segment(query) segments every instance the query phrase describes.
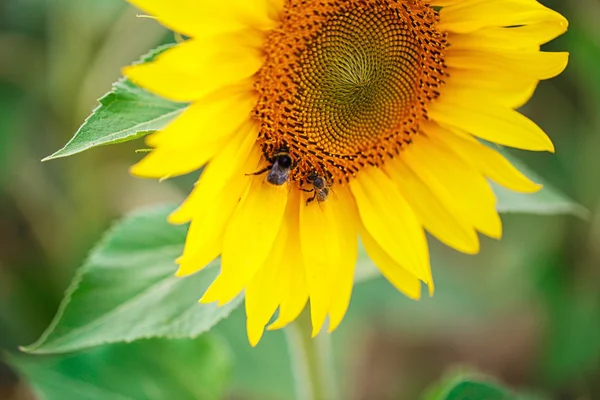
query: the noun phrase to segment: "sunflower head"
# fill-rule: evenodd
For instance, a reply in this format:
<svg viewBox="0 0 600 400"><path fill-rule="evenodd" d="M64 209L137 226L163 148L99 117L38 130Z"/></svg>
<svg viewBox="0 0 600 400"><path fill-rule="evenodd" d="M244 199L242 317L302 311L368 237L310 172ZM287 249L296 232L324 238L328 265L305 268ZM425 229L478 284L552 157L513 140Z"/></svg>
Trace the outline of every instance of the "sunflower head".
<svg viewBox="0 0 600 400"><path fill-rule="evenodd" d="M529 99L539 81L559 74L566 66L568 54L540 52L540 46L566 31L566 19L534 0L347 0L219 0L193 1L129 0L168 27L190 38L151 62L126 68L124 73L136 84L172 100L191 102L185 112L165 128L146 138L153 151L131 170L142 177L164 178L189 173L207 164L191 195L169 219L174 223L191 223L178 275L193 274L221 255L221 273L200 301L225 304L244 290L250 343L256 344L277 309L279 317L269 328L280 328L297 318L309 299L314 335L329 317L329 331L340 325L351 296L359 239L384 276L408 297L419 299L423 282L434 292L425 231L459 251L475 254L479 249L478 232L499 239L502 229L489 179L518 192L534 192L540 187L516 170L501 154L478 140L529 150L553 150L552 142L536 124L515 110Z"/></svg>
<svg viewBox="0 0 600 400"><path fill-rule="evenodd" d="M427 118L426 105L438 96L445 70L443 56L446 45L446 34L437 30L438 12L420 2L369 2L363 1L329 2L316 1L290 2L282 15L280 27L268 33L263 47L265 62L257 74L255 88L259 99L252 115L260 126L259 140L267 157L287 147L297 164L290 177L294 182L305 182L310 175L315 174L341 183L346 182L366 165L381 165L385 160L398 154L419 130L419 123Z"/></svg>

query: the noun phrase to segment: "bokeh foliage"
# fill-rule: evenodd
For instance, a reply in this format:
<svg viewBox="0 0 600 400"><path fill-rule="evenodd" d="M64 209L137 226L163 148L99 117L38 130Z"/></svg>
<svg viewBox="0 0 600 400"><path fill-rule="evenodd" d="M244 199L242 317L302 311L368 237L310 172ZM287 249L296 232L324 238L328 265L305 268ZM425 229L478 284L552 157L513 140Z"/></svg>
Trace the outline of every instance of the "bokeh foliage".
<svg viewBox="0 0 600 400"><path fill-rule="evenodd" d="M180 201L198 174L160 183L131 178L126 169L140 157L134 150L145 147L140 140L95 149L69 158L43 163L38 162L64 145L119 76L120 67L138 59L152 47L174 41L174 37L151 20L136 17L136 11L120 0L4 0L0 5L0 287L0 342L5 358L24 380L19 381L7 368L0 368L0 398L25 399L31 389L42 398L83 399L128 398L132 399L165 398L164 389L183 398L217 398L222 392L235 399L290 399L293 393L286 345L282 332L269 332L254 351L245 338L243 308L238 308L207 336L186 340L151 339L125 344L110 344L79 353L44 357L20 355L16 346L32 344L49 324L77 268L111 222L144 205ZM334 336L338 377L348 399L414 399L455 364L465 364L492 375L532 399L600 399L600 184L600 113L600 30L597 23L600 5L596 0L541 1L569 17L570 31L547 47L571 52L571 63L563 75L549 82L543 82L524 111L547 131L556 144L557 155L514 153L553 186L591 211L589 220L563 215L542 216L503 214L505 236L501 243L484 239L482 253L475 257L461 255L433 243L433 266L438 290L435 297L416 302L405 299L380 277L358 285L347 318ZM183 315L207 285L199 275L185 284L191 304L178 297ZM94 266L110 267L110 260L91 257L86 262L96 283L118 287L118 282L105 282ZM150 268L137 284L145 278L169 281L168 273ZM135 320L130 320L132 330L121 324L120 340L135 340ZM503 204L529 201L530 210L548 203L504 196ZM177 248L159 253L165 263L177 255ZM114 365L126 365L129 374L114 375ZM458 386L472 378L469 374L459 382L451 379L442 382ZM359 273L372 277L367 266ZM165 233L156 240L174 239ZM130 382L140 381L137 390Z"/></svg>

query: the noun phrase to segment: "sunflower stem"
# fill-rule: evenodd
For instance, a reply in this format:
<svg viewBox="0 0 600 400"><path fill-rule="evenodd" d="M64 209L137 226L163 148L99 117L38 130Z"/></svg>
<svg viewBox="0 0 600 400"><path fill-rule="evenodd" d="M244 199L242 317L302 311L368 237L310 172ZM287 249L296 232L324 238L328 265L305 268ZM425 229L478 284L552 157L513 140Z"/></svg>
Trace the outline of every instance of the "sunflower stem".
<svg viewBox="0 0 600 400"><path fill-rule="evenodd" d="M332 335L323 329L316 338L311 340L315 345L316 356L320 373L319 372L321 387L321 391L323 395L323 399L340 400L337 383L332 342Z"/></svg>
<svg viewBox="0 0 600 400"><path fill-rule="evenodd" d="M292 324L285 329L291 360L294 379L296 400L339 400L335 377L333 353L331 343L331 335L322 331L316 338L312 339L310 319L308 312L303 312L301 316Z"/></svg>

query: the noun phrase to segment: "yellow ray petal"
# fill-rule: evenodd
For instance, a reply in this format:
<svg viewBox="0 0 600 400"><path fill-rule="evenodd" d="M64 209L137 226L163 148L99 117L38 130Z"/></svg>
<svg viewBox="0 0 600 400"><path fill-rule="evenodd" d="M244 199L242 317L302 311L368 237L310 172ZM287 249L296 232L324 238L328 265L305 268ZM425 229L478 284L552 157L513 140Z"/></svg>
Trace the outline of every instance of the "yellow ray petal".
<svg viewBox="0 0 600 400"><path fill-rule="evenodd" d="M500 238L502 233L501 221L495 208L496 202L494 194L485 178L476 170L464 162L453 152L445 146L426 137L415 137L412 145L401 153L401 158L412 171L434 192L443 203L455 209L457 213L456 217L464 221L469 221L476 229L493 238Z"/></svg>
<svg viewBox="0 0 600 400"><path fill-rule="evenodd" d="M466 89L444 92L436 102L429 104L428 113L431 119L437 122L463 130L473 135L489 141L508 146L528 150L554 152L553 144L546 134L532 121L516 111L496 103L490 98L483 98L477 97L479 92Z"/></svg>
<svg viewBox="0 0 600 400"><path fill-rule="evenodd" d="M515 109L519 108L527 102L533 94L539 82L538 79L526 77L506 71L501 72L497 71L466 69L449 68L448 72L449 76L443 89L444 93L449 93L455 91L462 91L466 89L473 91L472 93L479 93L484 98L492 96L496 103Z"/></svg>
<svg viewBox="0 0 600 400"><path fill-rule="evenodd" d="M266 325L269 321L280 303L284 294L282 282L279 281L278 276L282 264L286 263L288 255L284 253L288 235L288 222L284 220L277 236L274 241L272 249L265 263L252 278L245 289L245 304L247 319L247 333L251 346L256 346L262 337Z"/></svg>
<svg viewBox="0 0 600 400"><path fill-rule="evenodd" d="M342 250L344 243L343 235L336 219L336 212L333 208L334 204L328 200L321 203L314 202L306 205L306 201L311 195L303 192L300 204L300 243L306 270L307 285L309 290L311 311L312 333L313 337L320 331L330 309L332 296L335 288L331 286L337 270L343 261Z"/></svg>
<svg viewBox="0 0 600 400"><path fill-rule="evenodd" d="M249 27L265 30L274 28L276 12L274 8L277 3L269 0L230 0L226 1L212 0L172 0L168 1L162 0L127 0L132 4L144 11L158 18L160 22L168 28L192 37L201 37L229 31L240 30Z"/></svg>
<svg viewBox="0 0 600 400"><path fill-rule="evenodd" d="M377 242L367 231L363 225L360 232L361 238L366 251L370 258L388 281L394 285L397 289L408 297L415 300L419 300L421 296L421 281L396 262L381 248Z"/></svg>
<svg viewBox="0 0 600 400"><path fill-rule="evenodd" d="M480 143L474 139L470 140L464 135L456 135L451 131L443 128L436 124L430 123L423 128L429 136L444 143L465 161L499 184L507 188L518 192L527 193L532 193L538 191L543 186L533 182L521 173L500 154L492 149Z"/></svg>
<svg viewBox="0 0 600 400"><path fill-rule="evenodd" d="M256 103L256 95L250 91L235 92L229 91L223 91L218 97L210 96L194 103L187 108L181 115L160 131L153 133L146 138L146 144L155 148L160 147L178 149L191 148L195 151L199 148L221 139L225 139L235 132L239 131L242 124L251 120L251 112Z"/></svg>
<svg viewBox="0 0 600 400"><path fill-rule="evenodd" d="M275 186L266 182L263 176L253 176L249 188L243 196L226 229L223 245L223 252L221 258L221 274L209 288L200 301L207 303L219 300L219 305L229 302L242 290L260 267L264 264L272 249L276 236L280 229L283 218L288 195L288 185Z"/></svg>
<svg viewBox="0 0 600 400"><path fill-rule="evenodd" d="M280 268L279 283L285 289L280 306L278 319L267 328L271 330L283 328L298 317L304 308L308 300L308 291L305 273L305 266L300 246L299 221L300 193L295 190L291 190L288 201L285 220L289 225L287 240L285 247L284 257L279 267Z"/></svg>
<svg viewBox="0 0 600 400"><path fill-rule="evenodd" d="M147 63L132 65L123 69L123 74L136 84L163 97L176 101L187 102L201 99L227 86L244 84L246 88L251 88L251 83L247 80L261 67L263 60L259 48L261 42L244 32L237 34L226 34L206 40L188 40L162 53L153 61Z"/></svg>
<svg viewBox="0 0 600 400"><path fill-rule="evenodd" d="M432 6L437 6L444 7L458 3L459 3L465 0L434 0L430 2Z"/></svg>
<svg viewBox="0 0 600 400"><path fill-rule="evenodd" d="M221 150L228 143L235 134L239 136L247 134L247 128L243 129L243 125L248 123L254 99L247 95L232 98L228 101L223 101L206 104L202 102L196 103L189 107L185 112L162 131L152 135L147 139L147 143L156 148L138 163L131 168L131 173L137 176L151 178L164 178L187 174L200 168Z"/></svg>
<svg viewBox="0 0 600 400"><path fill-rule="evenodd" d="M194 217L189 229L183 255L178 259L179 267L176 276L185 276L196 272L203 268L222 252L223 244L223 237L231 217L238 206L239 200L246 191L250 182L251 178L245 175L245 171L256 168L261 156L260 150L257 146L241 165L222 188L214 193L206 194L206 198L202 198L202 203L196 202L197 197L186 200L187 207L186 211ZM169 218L176 219L178 211Z"/></svg>
<svg viewBox="0 0 600 400"><path fill-rule="evenodd" d="M546 21L557 21L567 25L566 19L558 13L550 9L543 6L536 1L510 0L465 0L458 2L454 2L440 11L440 22L437 29L460 33L467 32L471 32L487 26L515 26L526 25Z"/></svg>
<svg viewBox="0 0 600 400"><path fill-rule="evenodd" d="M332 332L338 327L347 311L350 301L353 286L355 269L358 252L358 229L359 219L353 196L346 187L341 186L335 188L335 194L328 197L327 202L331 202L331 209L337 224L339 233L341 256L340 263L333 276L332 285L333 294L331 300L331 304L329 314L329 321L328 332Z"/></svg>
<svg viewBox="0 0 600 400"><path fill-rule="evenodd" d="M234 136L210 162L206 167L190 195L182 205L169 216L169 222L176 224L181 224L190 221L192 217L205 209L224 188L230 185L231 180L254 172L257 167L261 153L260 146L256 145L257 126L250 123L241 130L240 134ZM247 159L252 154L252 158L249 164Z"/></svg>
<svg viewBox="0 0 600 400"><path fill-rule="evenodd" d="M542 80L553 78L563 72L568 63L569 53L563 52L543 52L537 51L505 50L454 49L450 47L446 54L445 62L449 67L461 69L482 69L494 72L504 73L509 72L513 74L535 79Z"/></svg>
<svg viewBox="0 0 600 400"><path fill-rule="evenodd" d="M451 33L448 38L448 41L454 49L481 49L485 50L496 49L528 49L532 50L539 49L539 46L550 41L564 33L567 29L566 19L543 21L524 26L506 28L497 26L483 28L476 31L465 34L459 34Z"/></svg>
<svg viewBox="0 0 600 400"><path fill-rule="evenodd" d="M139 162L130 168L130 173L139 177L165 179L190 173L198 169L208 162L211 158L215 156L226 142L225 140L221 140L206 145L203 149L195 153L189 149L155 149L150 152Z"/></svg>
<svg viewBox="0 0 600 400"><path fill-rule="evenodd" d="M395 183L380 170L375 168L365 168L349 184L356 201L361 220L367 231L396 263L402 266L416 277L427 283L431 281L428 247L422 225L417 219L412 209L396 187Z"/></svg>
<svg viewBox="0 0 600 400"><path fill-rule="evenodd" d="M419 219L427 230L445 244L467 254L476 254L479 250L479 239L471 224L456 218L453 213L454 209L442 203L426 184L399 159L394 159L386 164L388 173L410 205Z"/></svg>

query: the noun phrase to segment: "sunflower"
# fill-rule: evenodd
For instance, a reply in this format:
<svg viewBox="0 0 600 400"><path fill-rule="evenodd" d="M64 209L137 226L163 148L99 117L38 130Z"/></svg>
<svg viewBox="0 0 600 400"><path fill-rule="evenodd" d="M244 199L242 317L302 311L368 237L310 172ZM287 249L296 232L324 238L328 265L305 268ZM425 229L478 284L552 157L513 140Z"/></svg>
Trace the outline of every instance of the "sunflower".
<svg viewBox="0 0 600 400"><path fill-rule="evenodd" d="M169 218L175 225L191 222L177 275L184 276L197 272L220 256L221 272L199 301L227 304L244 290L249 342L256 346L277 309L279 317L267 328L278 329L293 321L309 302L314 336L327 320L330 333L340 324L350 302L359 239L383 275L399 290L412 299L420 298L422 282L434 293L426 231L450 247L470 255L479 252L478 233L500 239L503 230L488 179L518 192L534 192L541 188L515 169L503 156L480 140L531 151L554 151L552 142L536 124L515 110L530 99L538 82L558 75L567 65L568 53L542 52L539 47L567 30L566 18L533 0L273 0L129 0L168 28L189 38L147 63L125 67L124 74L137 85L171 100L190 103L183 113L165 128L146 137L152 151L131 169L135 176L166 179L204 168L190 196Z"/></svg>

